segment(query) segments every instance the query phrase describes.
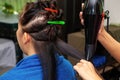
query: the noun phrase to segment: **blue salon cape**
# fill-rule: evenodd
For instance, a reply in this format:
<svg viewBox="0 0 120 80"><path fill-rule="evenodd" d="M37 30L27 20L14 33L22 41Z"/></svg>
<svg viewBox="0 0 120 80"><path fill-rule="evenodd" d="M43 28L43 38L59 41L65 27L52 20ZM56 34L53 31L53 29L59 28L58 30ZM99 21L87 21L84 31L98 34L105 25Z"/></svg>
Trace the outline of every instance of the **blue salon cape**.
<svg viewBox="0 0 120 80"><path fill-rule="evenodd" d="M0 80L43 80L43 74L41 65L40 61L38 57L38 55L34 54L36 55L29 56L21 60L16 66L16 67L7 72L0 76ZM70 62L63 57L64 56L58 56L58 54L56 58L57 60L57 80L76 80L75 72Z"/></svg>

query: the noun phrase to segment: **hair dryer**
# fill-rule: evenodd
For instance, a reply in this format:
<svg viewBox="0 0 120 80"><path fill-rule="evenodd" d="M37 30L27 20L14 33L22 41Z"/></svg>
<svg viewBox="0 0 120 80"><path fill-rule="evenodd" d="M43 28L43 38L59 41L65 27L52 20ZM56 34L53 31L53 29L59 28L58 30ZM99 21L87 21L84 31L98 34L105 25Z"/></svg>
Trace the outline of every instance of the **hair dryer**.
<svg viewBox="0 0 120 80"><path fill-rule="evenodd" d="M84 22L85 28L85 56L86 60L90 60L94 54L96 49L97 41L97 35L101 24L102 18L103 14L102 16L103 12L104 0L86 0L84 4L83 13Z"/></svg>

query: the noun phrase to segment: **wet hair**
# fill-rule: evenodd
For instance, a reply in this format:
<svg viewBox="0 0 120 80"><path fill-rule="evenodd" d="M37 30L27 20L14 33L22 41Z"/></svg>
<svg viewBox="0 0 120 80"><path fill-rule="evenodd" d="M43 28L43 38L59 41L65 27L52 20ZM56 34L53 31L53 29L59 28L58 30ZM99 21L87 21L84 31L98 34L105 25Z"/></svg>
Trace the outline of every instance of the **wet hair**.
<svg viewBox="0 0 120 80"><path fill-rule="evenodd" d="M21 14L19 18L19 22L22 26L22 30L25 32L29 33L37 43L37 41L42 41L48 45L45 46L45 50L42 51L44 52L39 51L40 47L38 43L36 49L37 47L38 51L39 58L42 64L43 72L43 80L56 80L57 75L56 74L56 62L55 55L56 53L70 55L78 59L84 58L84 56L79 52L71 46L67 44L59 38L59 36L61 32L61 28L62 26L58 24L48 24L48 21L56 21L63 20L63 13L62 9L60 9L58 8L55 0L38 0L37 2L33 2L27 3Z"/></svg>

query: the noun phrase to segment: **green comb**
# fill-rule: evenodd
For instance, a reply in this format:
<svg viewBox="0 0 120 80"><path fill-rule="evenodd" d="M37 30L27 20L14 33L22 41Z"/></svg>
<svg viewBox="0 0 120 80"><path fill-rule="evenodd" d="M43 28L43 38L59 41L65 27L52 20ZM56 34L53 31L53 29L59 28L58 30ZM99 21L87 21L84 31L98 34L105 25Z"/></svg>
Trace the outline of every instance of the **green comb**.
<svg viewBox="0 0 120 80"><path fill-rule="evenodd" d="M49 21L46 23L51 24L57 24L64 25L66 23L63 21Z"/></svg>

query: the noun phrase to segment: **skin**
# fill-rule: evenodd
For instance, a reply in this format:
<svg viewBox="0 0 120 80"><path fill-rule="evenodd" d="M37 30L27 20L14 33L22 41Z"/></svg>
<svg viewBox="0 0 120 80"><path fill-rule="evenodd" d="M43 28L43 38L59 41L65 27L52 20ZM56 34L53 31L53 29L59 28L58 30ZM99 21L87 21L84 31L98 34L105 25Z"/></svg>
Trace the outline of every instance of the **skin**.
<svg viewBox="0 0 120 80"><path fill-rule="evenodd" d="M102 26L103 30L102 28L101 32L99 32L98 36L98 40L105 48L110 54L113 58L114 57L120 64L120 53L119 55L120 49L120 43L113 38L110 34L106 32L106 31Z"/></svg>
<svg viewBox="0 0 120 80"><path fill-rule="evenodd" d="M98 75L96 72L94 67L92 63L88 61L81 59L83 60L79 60L81 61L75 65L74 68L76 70L83 80L102 80Z"/></svg>
<svg viewBox="0 0 120 80"><path fill-rule="evenodd" d="M19 22L18 27L18 28L16 32L17 40L19 45L21 49L25 54L29 56L35 54L33 53L37 53L36 52L33 47L32 40L31 36L27 33L25 32L23 32L22 27Z"/></svg>
<svg viewBox="0 0 120 80"><path fill-rule="evenodd" d="M115 58L119 63L120 61L120 53L119 55L120 49L120 43L118 42L105 30L104 25L104 20L103 18L100 29L98 33L98 39L97 37L98 40L110 54L111 56ZM81 61L77 63L74 67L74 68L82 78L84 80L103 80L97 73L92 63L88 61L84 60L79 60ZM82 17L82 12L80 12L80 16L81 22L84 26L84 21Z"/></svg>

